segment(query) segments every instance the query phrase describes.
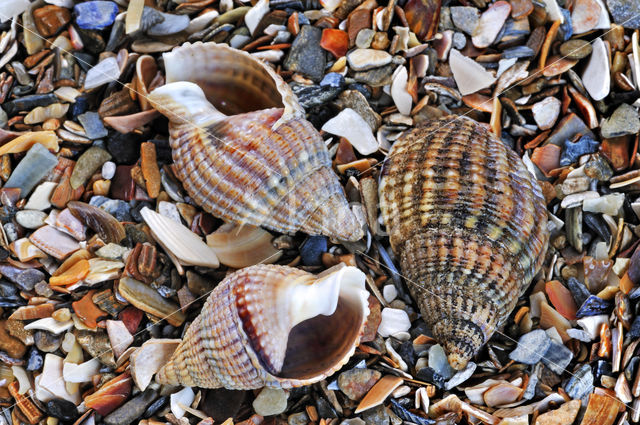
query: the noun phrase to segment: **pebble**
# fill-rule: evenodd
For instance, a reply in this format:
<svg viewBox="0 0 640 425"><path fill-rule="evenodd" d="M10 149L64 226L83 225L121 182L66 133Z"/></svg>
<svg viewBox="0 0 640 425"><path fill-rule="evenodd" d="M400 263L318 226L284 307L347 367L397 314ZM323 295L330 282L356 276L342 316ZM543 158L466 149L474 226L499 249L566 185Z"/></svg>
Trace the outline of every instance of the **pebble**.
<svg viewBox="0 0 640 425"><path fill-rule="evenodd" d="M363 71L381 67L390 64L392 60L392 56L387 52L382 50L368 49L355 49L347 54L347 60L350 68L356 71Z"/></svg>
<svg viewBox="0 0 640 425"><path fill-rule="evenodd" d="M36 8L32 13L35 25L41 35L45 37L51 37L55 35L71 21L71 14L69 9L53 5L47 5L47 6Z"/></svg>
<svg viewBox="0 0 640 425"><path fill-rule="evenodd" d="M120 295L136 307L156 317L167 317L167 322L175 326L181 325L185 319L185 315L178 309L176 304L163 298L156 290L145 284L129 277L125 277L120 280L119 287Z"/></svg>
<svg viewBox="0 0 640 425"><path fill-rule="evenodd" d="M535 422L535 425L551 425L572 424L577 416L581 406L581 400L572 400L565 403L557 409L549 411L538 416Z"/></svg>
<svg viewBox="0 0 640 425"><path fill-rule="evenodd" d="M98 0L96 1L89 1L77 4L74 7L74 12L76 16L76 23L80 28L88 30L101 30L113 24L119 11L117 4L112 1L106 1Z"/></svg>
<svg viewBox="0 0 640 425"><path fill-rule="evenodd" d="M9 179L6 183L4 187L11 188L21 188L20 197L26 197L41 180L57 165L58 161L55 155L51 154L48 150L40 144L34 144L13 171Z"/></svg>
<svg viewBox="0 0 640 425"><path fill-rule="evenodd" d="M116 170L116 165L114 162L110 161L106 161L103 165L101 169L101 175L103 179L108 180L112 179L114 177Z"/></svg>
<svg viewBox="0 0 640 425"><path fill-rule="evenodd" d="M389 285L385 285L382 292L384 298L387 303L391 303L397 297L398 293L397 289L396 289L395 285L391 284Z"/></svg>
<svg viewBox="0 0 640 425"><path fill-rule="evenodd" d="M32 210L22 210L17 212L15 217L18 224L25 228L30 229L36 229L44 225L44 222L48 215L42 211Z"/></svg>
<svg viewBox="0 0 640 425"><path fill-rule="evenodd" d="M566 166L575 163L583 155L596 152L601 144L588 135L586 135L581 137L578 141L574 143L569 140L565 141L563 150L560 157L560 166Z"/></svg>
<svg viewBox="0 0 640 425"><path fill-rule="evenodd" d="M626 28L636 29L640 29L640 3L635 0L606 0L607 7L616 23Z"/></svg>
<svg viewBox="0 0 640 425"><path fill-rule="evenodd" d="M545 331L541 329L537 329L519 337L517 348L508 355L510 359L520 363L532 365L537 363L541 360L545 353L551 345L551 340Z"/></svg>
<svg viewBox="0 0 640 425"><path fill-rule="evenodd" d="M78 159L72 173L70 180L71 188L76 189L85 183L97 170L101 168L104 163L113 157L105 150L95 146L92 146L84 152Z"/></svg>
<svg viewBox="0 0 640 425"><path fill-rule="evenodd" d="M456 49L452 49L450 53L449 64L460 93L464 96L474 93L490 86L496 81L495 77L483 67L471 58L465 56Z"/></svg>
<svg viewBox="0 0 640 425"><path fill-rule="evenodd" d="M573 373L563 384L563 387L566 392L571 398L580 400L588 394L592 392L593 388L594 376L593 377L591 366L588 364L583 364L580 368Z"/></svg>
<svg viewBox="0 0 640 425"><path fill-rule="evenodd" d="M381 316L381 321L377 332L383 337L387 337L400 332L405 332L409 330L411 323L407 314L404 310L393 308L387 308L382 309Z"/></svg>
<svg viewBox="0 0 640 425"><path fill-rule="evenodd" d="M189 26L190 20L189 15L178 15L166 13L162 13L163 21L160 22L150 27L146 32L149 36L162 36L174 34L184 30Z"/></svg>
<svg viewBox="0 0 640 425"><path fill-rule="evenodd" d="M603 138L612 138L630 134L635 134L640 132L640 119L638 115L638 111L632 106L624 103L619 106L616 109L610 117L604 121L601 127L601 133Z"/></svg>
<svg viewBox="0 0 640 425"><path fill-rule="evenodd" d="M583 203L583 210L587 212L601 213L613 216L617 215L624 202L625 197L624 194L615 193L611 194L605 195L595 199L586 199Z"/></svg>
<svg viewBox="0 0 640 425"><path fill-rule="evenodd" d="M309 236L300 247L300 253L302 264L309 266L317 266L322 265L322 254L326 252L328 248L328 242L326 236Z"/></svg>
<svg viewBox="0 0 640 425"><path fill-rule="evenodd" d="M98 139L106 137L108 133L102 122L98 113L94 112L87 112L78 116L77 119L83 127L85 131L87 137L91 139Z"/></svg>
<svg viewBox="0 0 640 425"><path fill-rule="evenodd" d="M365 96L359 90L344 90L333 103L340 109L350 108L356 111L359 116L363 118L374 132L379 128L382 122L380 115L376 113L370 105Z"/></svg>
<svg viewBox="0 0 640 425"><path fill-rule="evenodd" d="M310 421L308 415L304 412L299 412L288 416L287 420L287 424L290 425L307 425ZM342 421L340 425L344 425L346 421ZM364 425L364 421L363 424Z"/></svg>
<svg viewBox="0 0 640 425"><path fill-rule="evenodd" d="M598 155L586 164L584 170L585 174L590 177L598 180L602 182L609 181L613 175L613 170L609 164L602 156Z"/></svg>
<svg viewBox="0 0 640 425"><path fill-rule="evenodd" d="M407 68L401 65L400 65L398 69L394 74L394 75L391 87L391 96L399 112L404 115L409 116L411 112L412 101L412 97L406 90L408 78Z"/></svg>
<svg viewBox="0 0 640 425"><path fill-rule="evenodd" d="M472 37L472 42L475 47L480 48L485 48L490 46L496 39L496 38L510 14L511 10L511 6L507 1L499 0L491 5L487 10L482 13L479 20L478 25L473 32Z"/></svg>
<svg viewBox="0 0 640 425"><path fill-rule="evenodd" d="M568 366L573 358L573 353L562 344L551 339L549 348L543 353L541 360L546 367L558 375L561 375Z"/></svg>
<svg viewBox="0 0 640 425"><path fill-rule="evenodd" d="M375 384L382 377L381 373L375 370L363 368L354 368L341 373L338 377L338 385L341 391L350 399L356 401L360 400Z"/></svg>
<svg viewBox="0 0 640 425"><path fill-rule="evenodd" d="M561 44L559 49L561 56L566 57L569 59L578 60L582 59L588 56L592 53L592 48L591 43L585 40L581 39L571 39Z"/></svg>
<svg viewBox="0 0 640 425"><path fill-rule="evenodd" d="M364 28L358 32L355 43L356 47L360 49L366 49L370 47L376 33L375 31L369 28Z"/></svg>
<svg viewBox="0 0 640 425"><path fill-rule="evenodd" d="M583 83L585 88L591 97L596 101L604 99L610 93L610 69L607 48L602 39L596 38L591 46L593 50L582 76Z"/></svg>
<svg viewBox="0 0 640 425"><path fill-rule="evenodd" d="M170 399L170 404L172 413L179 419L183 417L186 412L183 407L178 404L188 407L190 407L193 402L195 398L195 394L190 387L186 387L181 390L175 393L171 394ZM116 425L115 421L112 425Z"/></svg>
<svg viewBox="0 0 640 425"><path fill-rule="evenodd" d="M363 155L370 155L378 150L378 143L374 136L370 126L357 112L349 108L345 108L337 115L328 121L322 126L322 130L327 132L347 139L358 152Z"/></svg>
<svg viewBox="0 0 640 425"><path fill-rule="evenodd" d="M553 127L559 115L562 104L558 98L550 96L533 105L532 112L536 123L541 130L546 130Z"/></svg>
<svg viewBox="0 0 640 425"><path fill-rule="evenodd" d="M309 25L302 25L300 32L294 40L288 54L283 63L284 68L290 71L298 72L308 77L314 81L320 81L324 76L324 70L326 62L325 52L320 45L322 34L322 29Z"/></svg>
<svg viewBox="0 0 640 425"><path fill-rule="evenodd" d="M252 404L253 407L256 413L262 416L273 416L281 413L286 409L288 394L282 389L265 387L260 392Z"/></svg>
<svg viewBox="0 0 640 425"><path fill-rule="evenodd" d="M476 7L460 6L454 6L450 8L451 16L454 25L460 30L470 36L472 36L478 25L480 20L480 13Z"/></svg>
<svg viewBox="0 0 640 425"><path fill-rule="evenodd" d="M115 57L108 57L100 62L89 70L87 73L84 85L84 90L89 90L103 85L116 80L120 77L120 68Z"/></svg>
<svg viewBox="0 0 640 425"><path fill-rule="evenodd" d="M456 372L445 384L445 389L448 391L460 385L468 380L472 376L476 369L477 365L473 362L469 362L466 367L462 370Z"/></svg>
<svg viewBox="0 0 640 425"><path fill-rule="evenodd" d="M449 364L447 357L442 346L438 344L433 346L429 349L428 362L429 367L446 380L451 378L456 372Z"/></svg>
<svg viewBox="0 0 640 425"><path fill-rule="evenodd" d="M55 398L46 402L46 410L49 415L59 419L63 422L71 422L75 420L79 415L77 408L75 404L67 400L59 398Z"/></svg>
<svg viewBox="0 0 640 425"><path fill-rule="evenodd" d="M157 398L158 394L156 390L148 388L109 414L104 419L104 423L107 425L127 425L137 420L141 417L149 405ZM189 390L193 396L193 394L190 388L186 388L182 391ZM171 396L173 401L173 393Z"/></svg>
<svg viewBox="0 0 640 425"><path fill-rule="evenodd" d="M3 5L2 15L0 13L0 23L2 23L13 17L18 15L22 13L28 9L30 5L30 0L11 0L4 4Z"/></svg>

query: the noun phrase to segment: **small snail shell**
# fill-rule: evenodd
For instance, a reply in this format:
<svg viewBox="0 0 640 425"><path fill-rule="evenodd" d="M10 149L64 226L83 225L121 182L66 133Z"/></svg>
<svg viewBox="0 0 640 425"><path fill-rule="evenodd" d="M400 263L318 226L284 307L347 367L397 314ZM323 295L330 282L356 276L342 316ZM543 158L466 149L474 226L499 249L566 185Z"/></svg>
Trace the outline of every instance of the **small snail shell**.
<svg viewBox="0 0 640 425"><path fill-rule="evenodd" d="M408 131L395 142L385 164L379 189L381 210L390 238L392 248L400 260L401 269L410 281L411 292L434 336L444 348L452 367L462 369L504 322L514 308L518 298L541 268L548 242L546 206L539 185L515 153L473 120L462 117L445 117Z"/></svg>
<svg viewBox="0 0 640 425"><path fill-rule="evenodd" d="M181 343L168 362L156 375L156 380L164 384L194 386L210 388L249 389L271 386L287 388L311 384L332 374L348 361L359 342L368 314L368 292L364 289L365 275L355 267L332 268L319 277L292 267L273 265L256 265L239 270L222 281L210 295L200 314L188 328Z"/></svg>
<svg viewBox="0 0 640 425"><path fill-rule="evenodd" d="M304 117L304 112L289 87L270 67L246 53L215 43L187 43L164 55L167 85L155 89L150 96L152 106L169 118L172 150L176 173L191 197L207 211L227 221L264 227L285 233L305 232L309 234L320 234L351 241L359 240L364 235L362 226L350 209L339 181L332 169L328 151L318 132Z"/></svg>

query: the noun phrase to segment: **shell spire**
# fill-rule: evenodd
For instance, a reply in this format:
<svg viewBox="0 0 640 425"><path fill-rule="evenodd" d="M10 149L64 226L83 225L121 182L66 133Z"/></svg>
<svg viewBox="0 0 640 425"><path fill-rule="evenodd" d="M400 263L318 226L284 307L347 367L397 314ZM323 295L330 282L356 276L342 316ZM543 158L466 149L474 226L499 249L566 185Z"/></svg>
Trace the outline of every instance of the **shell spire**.
<svg viewBox="0 0 640 425"><path fill-rule="evenodd" d="M462 369L504 322L542 264L548 241L546 206L537 182L514 152L473 120L462 117L445 117L408 131L393 145L384 168L379 192L382 215L389 234L392 248L400 260L401 269L407 278L410 290L434 336L443 346L452 367Z"/></svg>
<svg viewBox="0 0 640 425"><path fill-rule="evenodd" d="M287 84L268 66L244 52L213 43L186 44L164 55L167 85L158 88L149 95L152 106L170 119L170 141L176 174L191 197L208 212L227 221L264 227L284 233L305 232L312 235L321 234L341 240L356 241L364 236L363 226L351 210L337 176L333 171L329 153L317 130L304 117L304 112ZM202 65L194 67L183 66L195 61Z"/></svg>
<svg viewBox="0 0 640 425"><path fill-rule="evenodd" d="M182 341L167 364L156 374L156 380L163 384L194 386L209 388L249 389L271 386L287 388L311 384L332 374L348 361L358 344L369 312L367 299L369 293L364 289L365 275L355 267L338 267L318 276L291 267L272 265L256 265L239 270L228 277L216 287L205 304L202 311L187 330Z"/></svg>

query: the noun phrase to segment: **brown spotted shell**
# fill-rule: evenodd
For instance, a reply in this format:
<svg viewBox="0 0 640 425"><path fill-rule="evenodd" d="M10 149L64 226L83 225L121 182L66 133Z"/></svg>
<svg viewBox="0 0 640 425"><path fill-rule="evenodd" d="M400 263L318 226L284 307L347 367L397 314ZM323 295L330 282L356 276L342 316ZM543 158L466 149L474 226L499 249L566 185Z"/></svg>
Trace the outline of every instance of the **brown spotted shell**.
<svg viewBox="0 0 640 425"><path fill-rule="evenodd" d="M515 306L517 300L541 267L548 240L546 207L539 185L516 154L475 121L467 118L451 116L429 122L407 132L394 144L385 163L379 191L382 214L389 233L392 248L399 260L410 290L435 338L445 349L451 367L462 369L503 323Z"/></svg>
<svg viewBox="0 0 640 425"><path fill-rule="evenodd" d="M324 142L312 124L304 119L304 112L287 84L267 65L246 53L215 43L187 43L164 55L167 84L153 91L150 96L152 105L169 118L172 151L176 174L191 197L207 211L230 222L262 226L284 233L306 232L352 241L362 238L363 230L348 204L338 178L331 168L331 160Z"/></svg>
<svg viewBox="0 0 640 425"><path fill-rule="evenodd" d="M359 342L368 314L368 292L364 289L365 275L355 267L338 267L318 276L291 267L274 265L257 265L242 269L230 275L218 285L208 298L200 314L188 328L180 344L169 361L156 375L156 380L163 384L194 386L207 388L252 389L266 386L293 387L311 384L331 375L348 361Z"/></svg>

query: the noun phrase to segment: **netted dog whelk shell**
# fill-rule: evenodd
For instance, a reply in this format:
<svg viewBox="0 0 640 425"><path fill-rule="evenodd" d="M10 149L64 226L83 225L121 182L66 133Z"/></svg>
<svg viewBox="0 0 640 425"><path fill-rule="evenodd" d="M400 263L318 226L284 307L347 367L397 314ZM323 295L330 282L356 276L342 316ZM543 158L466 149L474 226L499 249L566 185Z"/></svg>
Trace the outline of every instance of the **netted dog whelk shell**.
<svg viewBox="0 0 640 425"><path fill-rule="evenodd" d="M355 267L337 267L317 276L295 268L273 265L257 265L242 269L232 274L219 284L209 297L200 314L188 328L180 344L169 361L156 375L156 380L164 384L194 386L210 388L249 389L271 386L287 388L311 384L321 380L335 372L349 360L359 342L368 314L368 292L364 289L365 275Z"/></svg>
<svg viewBox="0 0 640 425"><path fill-rule="evenodd" d="M516 154L479 124L465 117L446 117L410 130L394 143L384 166L379 190L381 211L390 236L392 249L398 257L412 293L434 337L444 348L452 367L462 369L505 321L515 306L518 298L541 267L548 242L546 206L539 185Z"/></svg>
<svg viewBox="0 0 640 425"><path fill-rule="evenodd" d="M213 43L187 43L163 55L168 84L154 90L149 96L152 106L169 118L172 150L176 174L191 197L207 211L230 222L260 226L285 233L300 231L314 235L320 234L348 241L359 240L364 235L362 226L350 209L339 181L332 169L329 153L320 135L304 117L304 112L288 85L266 64L241 51Z"/></svg>

